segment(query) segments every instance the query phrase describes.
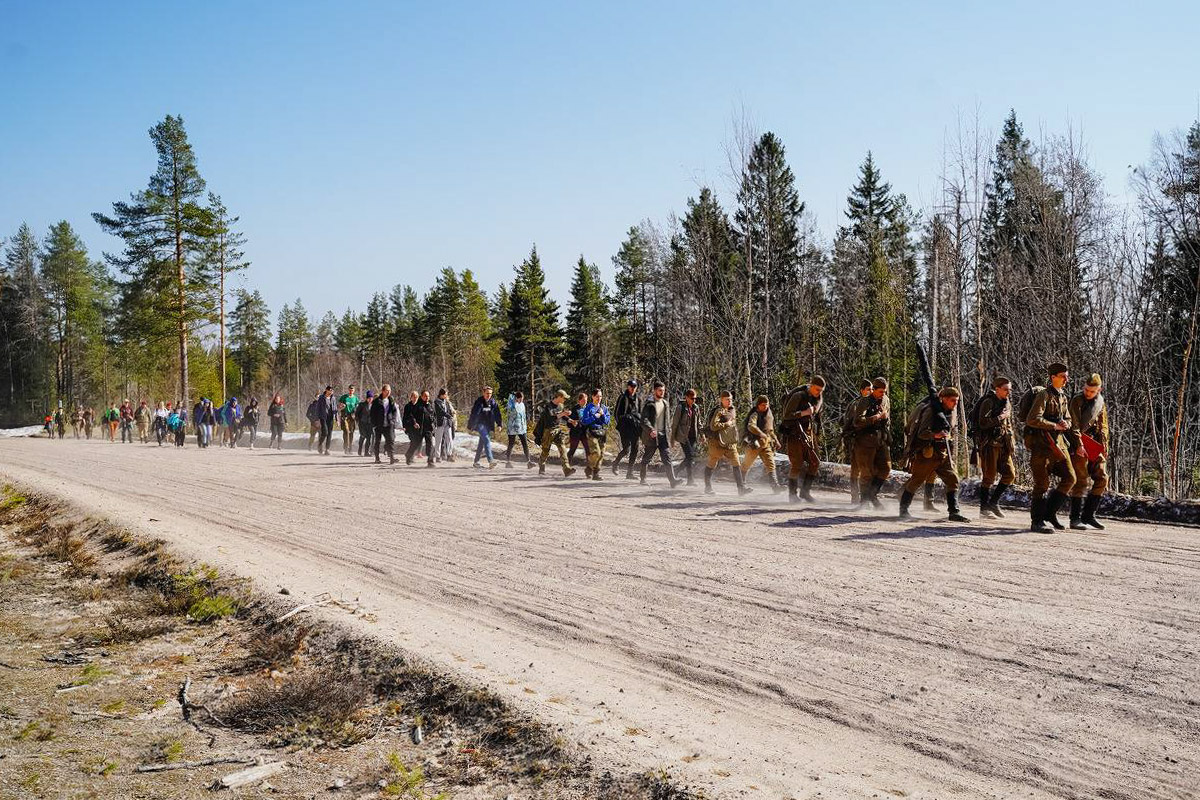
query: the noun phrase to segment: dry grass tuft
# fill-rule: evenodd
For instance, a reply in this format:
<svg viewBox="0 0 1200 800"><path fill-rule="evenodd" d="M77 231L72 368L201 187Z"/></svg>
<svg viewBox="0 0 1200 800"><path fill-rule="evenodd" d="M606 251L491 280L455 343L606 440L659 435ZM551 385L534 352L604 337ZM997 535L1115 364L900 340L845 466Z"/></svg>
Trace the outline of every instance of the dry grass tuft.
<svg viewBox="0 0 1200 800"><path fill-rule="evenodd" d="M373 700L369 684L359 676L327 668L310 668L288 675L279 685L265 679L236 695L216 711L216 716L229 726L242 730L261 733L284 733L286 739L315 735L324 738L342 738L353 734L353 724L360 713Z"/></svg>

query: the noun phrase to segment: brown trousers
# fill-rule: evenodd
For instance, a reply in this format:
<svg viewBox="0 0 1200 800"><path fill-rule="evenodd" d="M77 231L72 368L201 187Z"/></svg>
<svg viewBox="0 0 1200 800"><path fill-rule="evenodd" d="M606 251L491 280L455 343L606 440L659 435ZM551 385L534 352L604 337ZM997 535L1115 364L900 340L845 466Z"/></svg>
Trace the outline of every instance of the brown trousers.
<svg viewBox="0 0 1200 800"><path fill-rule="evenodd" d="M943 443L929 446L920 450L911 458L910 469L911 475L904 487L905 491L913 493L924 484L931 481L935 476L941 479L947 493L956 492L958 487L959 479L951 460L948 447Z"/></svg>
<svg viewBox="0 0 1200 800"><path fill-rule="evenodd" d="M979 465L982 473L980 487L989 488L995 483L998 476L1000 484L1011 485L1015 480L1015 466L1012 447L1008 441L1002 441L982 445L977 452Z"/></svg>
<svg viewBox="0 0 1200 800"><path fill-rule="evenodd" d="M1090 494L1099 496L1104 493L1108 485L1109 480L1106 467L1106 461L1100 460L1089 462L1087 458L1073 454L1071 461L1075 479L1071 492L1072 497L1081 498L1088 493L1088 483L1090 478L1092 484Z"/></svg>

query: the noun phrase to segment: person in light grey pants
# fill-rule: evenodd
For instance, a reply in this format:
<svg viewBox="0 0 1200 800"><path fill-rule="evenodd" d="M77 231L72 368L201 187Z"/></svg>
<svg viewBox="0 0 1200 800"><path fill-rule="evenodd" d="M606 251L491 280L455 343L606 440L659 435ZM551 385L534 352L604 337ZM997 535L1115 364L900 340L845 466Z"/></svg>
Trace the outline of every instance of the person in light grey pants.
<svg viewBox="0 0 1200 800"><path fill-rule="evenodd" d="M434 453L432 455L438 463L443 460L454 461L454 447L453 442L456 417L456 411L450 399L447 389L443 388L438 391L438 396L434 403L435 430L433 440Z"/></svg>

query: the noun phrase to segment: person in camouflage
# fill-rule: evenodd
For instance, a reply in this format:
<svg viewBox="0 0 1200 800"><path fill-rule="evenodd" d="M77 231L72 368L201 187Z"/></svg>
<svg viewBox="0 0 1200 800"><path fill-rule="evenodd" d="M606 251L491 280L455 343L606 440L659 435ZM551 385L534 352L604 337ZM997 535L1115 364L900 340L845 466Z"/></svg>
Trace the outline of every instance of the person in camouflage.
<svg viewBox="0 0 1200 800"><path fill-rule="evenodd" d="M974 419L975 440L978 462L982 475L979 488L980 513L982 517L1001 518L1005 516L997 504L1015 479L1015 441L1011 395L1011 381L1006 377L1000 376L993 380L991 390L980 399ZM998 477L999 483L992 488Z"/></svg>
<svg viewBox="0 0 1200 800"><path fill-rule="evenodd" d="M704 476L706 494L715 494L712 485L712 474L721 461L726 461L730 466L740 495L749 494L752 490L744 485L742 472L737 449L738 437L736 411L732 403L732 394L728 391L721 391L719 402L710 415L704 431L707 440L708 456Z"/></svg>
<svg viewBox="0 0 1200 800"><path fill-rule="evenodd" d="M571 475L576 471L570 466L566 451L566 441L569 434L567 420L572 413L563 406L568 396L566 391L560 389L555 394L553 399L544 404L535 431L541 446L541 450L538 462L539 474L545 474L547 461L552 447L557 449L565 477Z"/></svg>
<svg viewBox="0 0 1200 800"><path fill-rule="evenodd" d="M1101 531L1105 527L1096 519L1095 514L1109 481L1106 466L1109 432L1107 411L1102 391L1102 380L1100 375L1093 372L1080 393L1070 399L1068 406L1072 427L1070 434L1072 450L1072 464L1076 479L1071 492L1070 527L1076 530L1091 527ZM1088 436L1100 448L1094 459L1090 458L1087 450L1083 445L1083 436ZM1091 483L1090 493L1088 489L1089 479Z"/></svg>
<svg viewBox="0 0 1200 800"><path fill-rule="evenodd" d="M1030 454L1030 467L1033 478L1033 492L1031 496L1031 531L1045 533L1065 529L1055 516L1066 500L1076 480L1067 435L1071 428L1068 402L1064 389L1069 377L1067 366L1059 361L1048 365L1050 384L1035 395L1025 420L1024 443ZM1053 491L1049 492L1052 474L1059 480Z"/></svg>
<svg viewBox="0 0 1200 800"><path fill-rule="evenodd" d="M961 514L957 503L958 477L951 460L951 446L954 426L949 422L960 398L959 390L955 387L944 387L938 393L936 401L940 409L931 400L921 407L910 431L906 447L909 457L910 478L904 486L899 505L899 519L914 519L909 510L916 489L927 482L929 475L935 475L942 480L946 492L948 519L957 522L970 522L968 518Z"/></svg>

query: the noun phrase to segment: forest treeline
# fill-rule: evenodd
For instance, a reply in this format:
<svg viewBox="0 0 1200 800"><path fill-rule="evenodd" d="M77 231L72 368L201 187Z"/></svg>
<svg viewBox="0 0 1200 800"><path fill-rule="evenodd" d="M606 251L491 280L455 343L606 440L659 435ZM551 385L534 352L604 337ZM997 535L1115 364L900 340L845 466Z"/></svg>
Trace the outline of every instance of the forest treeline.
<svg viewBox="0 0 1200 800"><path fill-rule="evenodd" d="M916 343L927 346L937 381L962 387L968 406L997 374L1009 376L1020 390L1043 381L1045 364L1064 359L1077 382L1093 371L1103 375L1113 428L1110 469L1115 489L1185 498L1200 493L1200 399L1195 352L1200 296L1200 121L1182 132L1154 137L1150 152L1130 177L1138 202L1130 208L1113 202L1075 136L1053 136L1033 143L1013 112L992 139L976 125L963 125L948 139L936 197L920 210L884 179L882 166L867 152L847 195L844 219L829 243L816 234L782 140L740 125L728 144L728 185L700 187L679 216L632 225L612 260L612 284L582 255L573 267L573 279L565 308L551 297L536 246L490 295L470 269L442 269L431 287L398 286L365 299L364 307L313 319L300 298L273 313L259 293L229 281L247 267L239 221L203 180L181 118L168 116L149 131L158 164L147 185L92 216L115 241L101 259L89 254L68 220L39 235L23 224L3 242L0 287L0 424L30 424L58 403L102 404L123 397L174 400L281 392L305 401L326 383L438 388L470 399L485 382L540 398L554 388L602 386L614 394L629 376L661 379L675 391L694 386L709 404L724 387L743 400L761 392L775 398L815 371L829 380L825 456L840 458L835 413L853 398L858 380L881 375L892 379L893 406L904 412L926 394L917 386ZM905 413L896 413L896 447ZM955 454L965 473L967 447Z"/></svg>

